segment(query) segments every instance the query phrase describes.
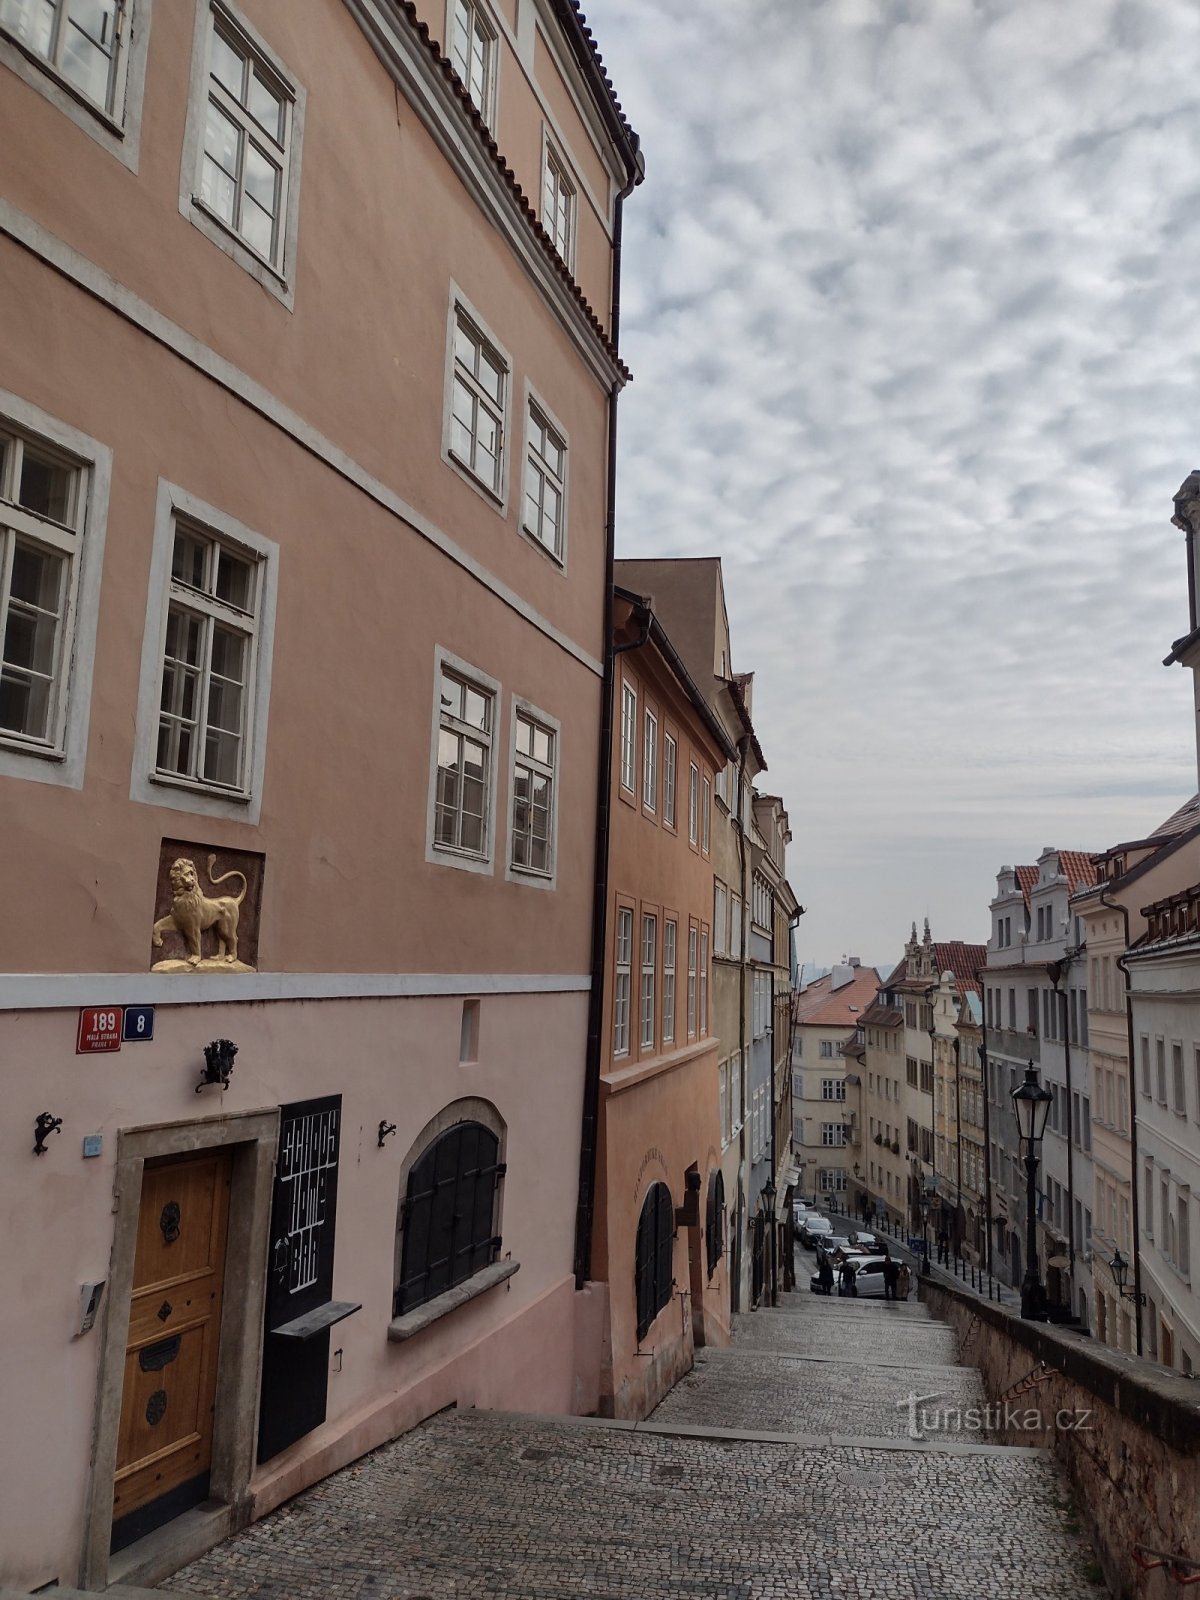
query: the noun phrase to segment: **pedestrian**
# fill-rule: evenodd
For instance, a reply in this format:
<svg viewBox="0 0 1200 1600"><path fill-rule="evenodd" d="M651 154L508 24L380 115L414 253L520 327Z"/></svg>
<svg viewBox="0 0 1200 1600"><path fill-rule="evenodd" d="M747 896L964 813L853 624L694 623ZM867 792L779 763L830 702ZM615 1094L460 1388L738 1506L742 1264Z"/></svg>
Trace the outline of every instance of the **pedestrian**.
<svg viewBox="0 0 1200 1600"><path fill-rule="evenodd" d="M875 1217L875 1206L873 1201L868 1201L864 1214L864 1218L867 1229L871 1229L873 1225Z"/></svg>
<svg viewBox="0 0 1200 1600"><path fill-rule="evenodd" d="M885 1243L883 1259L884 1298L895 1300L897 1296L897 1285L899 1270L899 1265L895 1259L891 1257L887 1246Z"/></svg>
<svg viewBox="0 0 1200 1600"><path fill-rule="evenodd" d="M855 1282L855 1274L853 1262L848 1256L844 1256L840 1265L839 1295L857 1297L857 1290Z"/></svg>
<svg viewBox="0 0 1200 1600"><path fill-rule="evenodd" d="M907 1300L911 1289L911 1271L907 1264L900 1264L897 1270L897 1279L893 1293L901 1300Z"/></svg>
<svg viewBox="0 0 1200 1600"><path fill-rule="evenodd" d="M937 1258L939 1264L949 1264L949 1237L944 1228L937 1234Z"/></svg>
<svg viewBox="0 0 1200 1600"><path fill-rule="evenodd" d="M834 1277L832 1266L827 1256L823 1252L818 1265L817 1276L821 1291L828 1296L832 1292Z"/></svg>

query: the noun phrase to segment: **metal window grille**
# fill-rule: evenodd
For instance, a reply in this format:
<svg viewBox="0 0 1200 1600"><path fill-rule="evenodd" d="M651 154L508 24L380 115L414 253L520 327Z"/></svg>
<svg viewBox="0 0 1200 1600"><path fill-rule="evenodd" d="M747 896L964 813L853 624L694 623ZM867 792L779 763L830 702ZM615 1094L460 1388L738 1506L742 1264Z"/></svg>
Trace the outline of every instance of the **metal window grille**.
<svg viewBox="0 0 1200 1600"><path fill-rule="evenodd" d="M655 1183L646 1196L639 1218L636 1241L635 1282L637 1317L636 1339L641 1342L659 1311L670 1301L673 1285L672 1259L674 1228L674 1212L670 1191L664 1183Z"/></svg>
<svg viewBox="0 0 1200 1600"><path fill-rule="evenodd" d="M499 1144L496 1134L479 1123L466 1121L451 1128L434 1140L411 1169L401 1215L403 1242L400 1280L395 1293L394 1314L399 1316L460 1283L496 1260L502 1242L496 1231L496 1189L507 1168L497 1160Z"/></svg>
<svg viewBox="0 0 1200 1600"><path fill-rule="evenodd" d="M725 1197L722 1171L717 1167L710 1177L707 1203L706 1226L707 1277L712 1277L721 1258L724 1243Z"/></svg>

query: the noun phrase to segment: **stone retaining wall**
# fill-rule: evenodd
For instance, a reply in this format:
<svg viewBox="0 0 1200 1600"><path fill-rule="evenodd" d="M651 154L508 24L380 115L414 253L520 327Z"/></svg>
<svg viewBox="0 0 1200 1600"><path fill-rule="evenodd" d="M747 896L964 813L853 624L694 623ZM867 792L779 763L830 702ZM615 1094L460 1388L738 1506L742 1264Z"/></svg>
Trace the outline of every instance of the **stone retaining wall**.
<svg viewBox="0 0 1200 1600"><path fill-rule="evenodd" d="M1187 1591L1163 1569L1147 1572L1136 1563L1137 1544L1200 1561L1200 1384L1103 1345L1075 1331L1022 1320L1013 1312L941 1282L922 1278L919 1295L934 1316L953 1327L959 1339L960 1359L978 1368L989 1404L990 1437L999 1442L1052 1449L1071 1480L1080 1518L1089 1531L1111 1593L1121 1600L1180 1600ZM1200 1577L1200 1567L1180 1570L1179 1576ZM1040 1508L1030 1505L1029 1516L1036 1518Z"/></svg>

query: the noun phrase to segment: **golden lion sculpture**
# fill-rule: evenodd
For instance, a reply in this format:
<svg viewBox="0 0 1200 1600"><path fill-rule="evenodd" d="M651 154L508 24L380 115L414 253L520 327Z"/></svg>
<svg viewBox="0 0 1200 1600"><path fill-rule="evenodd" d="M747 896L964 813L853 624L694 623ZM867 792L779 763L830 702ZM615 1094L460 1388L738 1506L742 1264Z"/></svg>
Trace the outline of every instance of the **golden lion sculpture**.
<svg viewBox="0 0 1200 1600"><path fill-rule="evenodd" d="M195 864L189 858L177 858L171 866L169 876L173 899L170 913L154 922L152 940L154 947L161 947L163 933L177 932L188 948L187 963L194 968L202 961L201 938L206 930L215 929L218 945L217 960L236 964L239 914L248 887L245 875L235 870L214 878L215 853L207 857L209 881L214 887L232 878L240 878L243 890L236 896L207 897L201 889Z"/></svg>

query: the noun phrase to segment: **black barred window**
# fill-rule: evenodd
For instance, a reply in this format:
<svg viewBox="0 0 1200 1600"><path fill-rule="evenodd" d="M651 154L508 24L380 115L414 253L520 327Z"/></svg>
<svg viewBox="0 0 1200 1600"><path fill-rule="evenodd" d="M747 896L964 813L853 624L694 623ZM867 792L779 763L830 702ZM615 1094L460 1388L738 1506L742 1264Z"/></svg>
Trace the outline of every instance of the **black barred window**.
<svg viewBox="0 0 1200 1600"><path fill-rule="evenodd" d="M707 1263L708 1277L712 1277L720 1261L723 1248L723 1232L725 1199L722 1171L716 1168L710 1178L707 1203L706 1228Z"/></svg>
<svg viewBox="0 0 1200 1600"><path fill-rule="evenodd" d="M401 1215L403 1243L400 1277L392 1314L399 1316L467 1279L497 1259L501 1241L496 1231L497 1185L506 1168L498 1160L498 1136L480 1123L465 1120L443 1133L428 1148L411 1169Z"/></svg>
<svg viewBox="0 0 1200 1600"><path fill-rule="evenodd" d="M669 1301L673 1288L672 1258L674 1227L674 1211L670 1192L665 1184L657 1183L650 1188L643 1205L637 1229L636 1262L637 1340L643 1338L657 1314Z"/></svg>

